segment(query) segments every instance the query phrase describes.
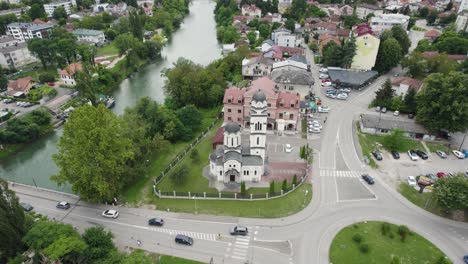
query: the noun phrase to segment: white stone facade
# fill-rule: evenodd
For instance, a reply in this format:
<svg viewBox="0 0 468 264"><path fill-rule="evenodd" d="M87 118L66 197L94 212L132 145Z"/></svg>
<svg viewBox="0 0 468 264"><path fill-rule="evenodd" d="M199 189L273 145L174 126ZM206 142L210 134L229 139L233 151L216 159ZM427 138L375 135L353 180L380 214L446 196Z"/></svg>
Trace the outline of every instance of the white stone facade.
<svg viewBox="0 0 468 264"><path fill-rule="evenodd" d="M46 13L48 17L52 17L54 12L56 8L62 6L65 10L68 16L69 14L70 16L72 9L72 7L73 5L71 1L64 1L62 2L52 2L48 4L44 4L43 6Z"/></svg>

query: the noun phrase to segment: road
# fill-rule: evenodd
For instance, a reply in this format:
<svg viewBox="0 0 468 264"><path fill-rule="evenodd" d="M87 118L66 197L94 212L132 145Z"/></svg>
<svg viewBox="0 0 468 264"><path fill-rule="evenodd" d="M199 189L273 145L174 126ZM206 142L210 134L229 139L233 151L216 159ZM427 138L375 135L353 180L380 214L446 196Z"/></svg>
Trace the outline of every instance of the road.
<svg viewBox="0 0 468 264"><path fill-rule="evenodd" d="M385 174L370 168L364 164L356 147L357 142L353 131L358 114L367 109L368 104L384 81L386 76L377 80L363 91L352 93L347 101L329 99L321 95L323 104L332 108L320 137L312 140L310 144L320 147L316 152L311 170L314 195L312 201L303 211L288 217L276 219L260 219L197 215L163 212L149 209L117 207L121 214L118 219L105 219L100 216L102 210L113 206L89 205L73 197L38 189L17 185L11 188L18 193L21 200L32 204L37 211L57 220L74 225L81 231L90 226L102 225L114 233L116 243L122 250L137 247L136 240L142 240L141 248L150 251L208 262L212 259L214 263L271 263L286 264L329 263L329 248L334 237L341 228L359 221L380 220L398 224L403 224L428 239L443 251L455 264L462 263L461 259L464 254L468 254L468 224L448 220L429 213L409 202L384 181ZM190 235L195 239L194 247L178 246L173 242L174 236L179 233ZM238 224L248 226L251 235L237 238L228 235L228 229ZM160 228L147 226L147 220L152 217L163 217L166 221L165 227ZM368 173L375 176L376 184L370 187L360 180L361 173ZM65 211L55 209L55 203L61 200L66 200L74 204L71 210ZM318 69L314 64L311 71L318 83ZM314 88L317 95L322 92L317 84Z"/></svg>

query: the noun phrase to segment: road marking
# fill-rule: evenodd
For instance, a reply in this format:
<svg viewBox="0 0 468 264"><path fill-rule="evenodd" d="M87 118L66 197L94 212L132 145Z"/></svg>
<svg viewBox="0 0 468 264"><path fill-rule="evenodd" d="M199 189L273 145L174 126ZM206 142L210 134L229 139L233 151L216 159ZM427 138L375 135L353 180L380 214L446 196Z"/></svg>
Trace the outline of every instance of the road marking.
<svg viewBox="0 0 468 264"><path fill-rule="evenodd" d="M363 171L343 171L337 170L321 169L320 172L320 176L323 177L335 177L354 178L360 178L362 174L366 173Z"/></svg>

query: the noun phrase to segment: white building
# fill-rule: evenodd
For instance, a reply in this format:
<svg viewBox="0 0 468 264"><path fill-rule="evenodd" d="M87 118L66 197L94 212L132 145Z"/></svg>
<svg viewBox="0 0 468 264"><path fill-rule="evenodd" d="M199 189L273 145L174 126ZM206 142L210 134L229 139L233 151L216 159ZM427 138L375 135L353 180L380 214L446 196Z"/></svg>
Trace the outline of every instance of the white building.
<svg viewBox="0 0 468 264"><path fill-rule="evenodd" d="M22 41L26 41L33 38L49 38L50 34L52 30L55 26L55 24L51 24L47 23L45 24L31 23L27 23L15 22L7 25L8 34L18 40Z"/></svg>
<svg viewBox="0 0 468 264"><path fill-rule="evenodd" d="M224 134L223 145L219 145L216 149L210 156L210 172L212 176L216 176L219 182L229 183L254 182L259 182L264 174L264 165L266 154L267 107L266 95L259 90L253 95L250 110L250 141L248 145L242 145L241 138L241 124L233 122L227 123L224 127Z"/></svg>
<svg viewBox="0 0 468 264"><path fill-rule="evenodd" d="M59 2L53 2L46 4L42 5L44 6L44 9L48 17L52 17L53 15L53 13L57 7L61 7L60 6L64 8L68 16L69 14L70 16L72 9L72 7L73 5L71 1L61 1Z"/></svg>
<svg viewBox="0 0 468 264"><path fill-rule="evenodd" d="M9 46L13 46L20 42L21 41L17 40L11 36L6 35L2 35L1 37L0 35L0 48L8 47Z"/></svg>
<svg viewBox="0 0 468 264"><path fill-rule="evenodd" d="M29 64L36 62L37 60L29 51L25 42L21 42L13 45L5 46L0 47L0 65L5 68L17 68Z"/></svg>
<svg viewBox="0 0 468 264"><path fill-rule="evenodd" d="M69 86L75 86L76 84L75 76L76 72L82 70L82 64L80 63L73 63L69 65L64 69L58 72L59 75L63 84Z"/></svg>
<svg viewBox="0 0 468 264"><path fill-rule="evenodd" d="M356 10L356 14L358 18L362 19L366 19L366 17L370 14L379 15L383 14L383 9L382 9L377 6L364 3L362 4L357 5Z"/></svg>
<svg viewBox="0 0 468 264"><path fill-rule="evenodd" d="M410 17L405 15L399 14L382 14L371 18L370 26L371 26L374 31L378 32L382 32L382 31L391 29L392 27L396 25L401 27L406 31L409 23Z"/></svg>
<svg viewBox="0 0 468 264"><path fill-rule="evenodd" d="M455 25L457 31L463 31L468 32L468 11L464 11L466 12L461 13L458 15L456 20Z"/></svg>
<svg viewBox="0 0 468 264"><path fill-rule="evenodd" d="M103 32L98 30L84 29L80 28L72 31L72 34L77 37L78 42L79 41L84 41L94 43L101 43L105 41L105 36Z"/></svg>
<svg viewBox="0 0 468 264"><path fill-rule="evenodd" d="M468 11L468 0L462 0L460 3L458 11L458 13L460 13L464 11Z"/></svg>
<svg viewBox="0 0 468 264"><path fill-rule="evenodd" d="M241 12L243 16L255 16L259 18L260 18L262 14L261 13L261 9L256 6L257 5L252 4L250 5L243 5L241 9Z"/></svg>
<svg viewBox="0 0 468 264"><path fill-rule="evenodd" d="M301 45L301 41L299 37L297 35L293 34L281 34L283 35L278 35L278 36L275 43L276 45L286 47L300 47Z"/></svg>
<svg viewBox="0 0 468 264"><path fill-rule="evenodd" d="M15 14L18 19L22 14L27 12L30 8L29 6L25 6L25 7L18 8L5 10L0 11L0 16L2 16L10 14Z"/></svg>

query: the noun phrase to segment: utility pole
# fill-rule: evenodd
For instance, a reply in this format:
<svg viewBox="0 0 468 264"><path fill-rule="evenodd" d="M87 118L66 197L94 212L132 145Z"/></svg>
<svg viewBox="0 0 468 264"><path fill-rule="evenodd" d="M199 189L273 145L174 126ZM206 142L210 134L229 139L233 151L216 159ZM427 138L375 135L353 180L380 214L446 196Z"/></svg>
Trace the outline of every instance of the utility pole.
<svg viewBox="0 0 468 264"><path fill-rule="evenodd" d="M463 145L468 132L468 129L465 133L465 134L461 143L459 147L459 151L461 151Z"/></svg>

